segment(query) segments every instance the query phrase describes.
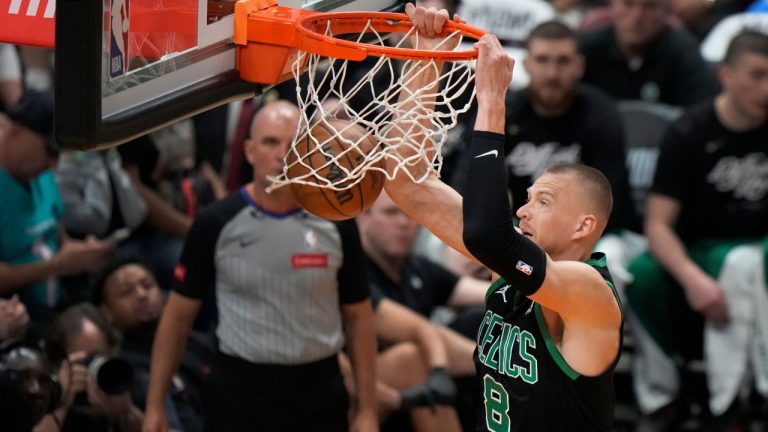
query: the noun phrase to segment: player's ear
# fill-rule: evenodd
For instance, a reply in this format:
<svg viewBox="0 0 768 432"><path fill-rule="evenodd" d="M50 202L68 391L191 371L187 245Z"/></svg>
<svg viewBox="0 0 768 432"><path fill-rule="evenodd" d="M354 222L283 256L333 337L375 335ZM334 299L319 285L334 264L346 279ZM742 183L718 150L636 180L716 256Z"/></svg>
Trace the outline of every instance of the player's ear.
<svg viewBox="0 0 768 432"><path fill-rule="evenodd" d="M591 235L597 228L597 219L594 215L590 214L585 214L587 215L582 215L579 219L578 225L573 235L573 239L578 239L586 237Z"/></svg>

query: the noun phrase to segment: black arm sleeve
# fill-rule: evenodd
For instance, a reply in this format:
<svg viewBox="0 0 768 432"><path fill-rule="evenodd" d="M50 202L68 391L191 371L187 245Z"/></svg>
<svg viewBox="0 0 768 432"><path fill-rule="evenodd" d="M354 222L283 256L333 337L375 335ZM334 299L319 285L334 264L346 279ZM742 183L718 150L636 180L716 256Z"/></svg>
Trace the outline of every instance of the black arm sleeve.
<svg viewBox="0 0 768 432"><path fill-rule="evenodd" d="M469 252L489 268L500 275L515 289L527 296L536 292L543 282L546 274L546 255L538 246L515 230L511 208L506 188L506 171L504 161L504 135L487 132L475 132L472 137L468 169L463 201L463 240Z"/></svg>
<svg viewBox="0 0 768 432"><path fill-rule="evenodd" d="M360 241L359 234L356 224L354 220L347 221L336 223L336 226L339 231L341 237L343 253L343 262L338 272L339 296L339 300L341 304L347 304L356 303L364 300L370 297L366 270L368 265L366 256L363 251Z"/></svg>

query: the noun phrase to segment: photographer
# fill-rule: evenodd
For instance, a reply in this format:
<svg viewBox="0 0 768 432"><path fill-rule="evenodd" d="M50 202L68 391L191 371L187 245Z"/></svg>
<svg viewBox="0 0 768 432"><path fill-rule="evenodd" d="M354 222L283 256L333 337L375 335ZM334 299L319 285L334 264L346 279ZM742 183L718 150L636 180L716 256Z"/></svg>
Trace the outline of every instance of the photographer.
<svg viewBox="0 0 768 432"><path fill-rule="evenodd" d="M54 407L59 395L57 385L51 377L43 355L33 346L20 339L10 339L0 343L0 423L4 432L29 432L35 424Z"/></svg>
<svg viewBox="0 0 768 432"><path fill-rule="evenodd" d="M151 351L158 323L165 304L165 300L154 274L143 260L134 256L118 256L105 267L95 281L91 301L123 336L121 356L130 363L134 370L133 402L140 406L145 406L147 393L150 383L150 371ZM178 369L174 375L165 403L170 428L190 432L201 432L203 428L203 406L202 395L204 382L211 368L215 354L212 342L208 335L192 331Z"/></svg>
<svg viewBox="0 0 768 432"><path fill-rule="evenodd" d="M61 406L45 417L35 428L34 432L75 431L99 432L104 431L140 431L144 415L132 402L130 392L132 381L132 372L125 362L114 357L119 348L120 336L94 306L84 303L69 308L54 321L46 341L46 350L52 364L59 364L58 377L62 389Z"/></svg>

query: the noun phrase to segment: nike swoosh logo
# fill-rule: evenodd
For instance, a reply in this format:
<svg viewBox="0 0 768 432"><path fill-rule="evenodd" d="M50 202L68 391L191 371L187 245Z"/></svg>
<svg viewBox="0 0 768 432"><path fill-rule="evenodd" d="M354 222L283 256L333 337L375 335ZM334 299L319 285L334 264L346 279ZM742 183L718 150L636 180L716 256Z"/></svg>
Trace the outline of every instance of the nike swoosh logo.
<svg viewBox="0 0 768 432"><path fill-rule="evenodd" d="M498 157L498 150L492 150L485 153L475 156L475 158L481 158L487 156L493 155L494 157L494 159Z"/></svg>

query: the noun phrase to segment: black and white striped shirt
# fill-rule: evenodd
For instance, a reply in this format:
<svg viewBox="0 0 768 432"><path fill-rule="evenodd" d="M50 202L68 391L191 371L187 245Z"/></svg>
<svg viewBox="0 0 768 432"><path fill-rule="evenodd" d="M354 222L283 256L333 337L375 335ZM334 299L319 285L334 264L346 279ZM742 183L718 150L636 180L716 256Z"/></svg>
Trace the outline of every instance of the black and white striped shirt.
<svg viewBox="0 0 768 432"><path fill-rule="evenodd" d="M320 219L300 209L282 214L275 214L258 208L243 187L239 192L209 206L199 214L189 232L176 273L175 291L190 298L203 299L210 287L214 287L218 311L217 335L220 350L225 354L256 363L289 365L308 363L334 355L344 344L340 305L359 302L369 297L365 269L365 260L354 221L335 223Z"/></svg>

